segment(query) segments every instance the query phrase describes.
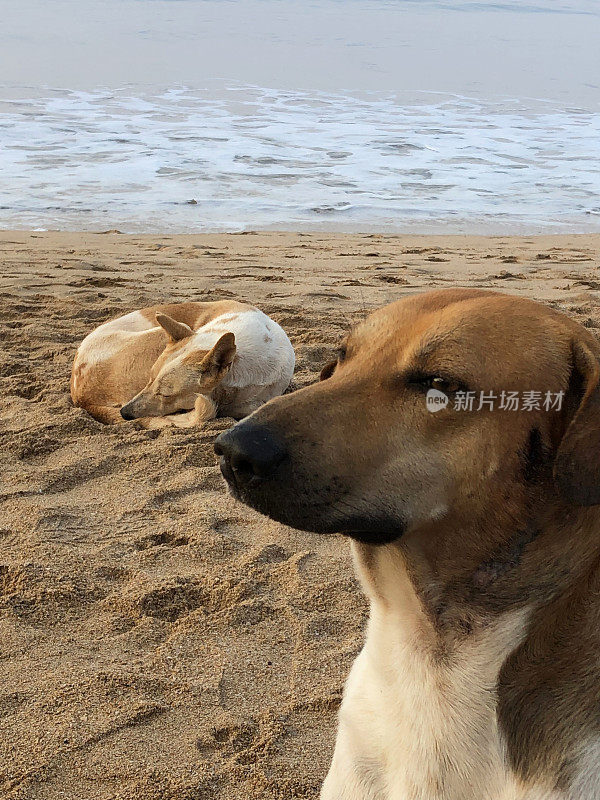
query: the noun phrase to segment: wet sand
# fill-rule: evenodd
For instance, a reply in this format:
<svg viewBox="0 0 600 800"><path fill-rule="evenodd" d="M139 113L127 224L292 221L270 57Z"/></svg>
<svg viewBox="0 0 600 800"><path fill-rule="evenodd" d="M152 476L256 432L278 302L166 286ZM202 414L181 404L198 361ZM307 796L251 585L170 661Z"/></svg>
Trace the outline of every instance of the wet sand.
<svg viewBox="0 0 600 800"><path fill-rule="evenodd" d="M297 352L296 388L314 381L347 329L368 311L404 295L434 287L467 286L494 288L551 303L593 330L600 329L600 235L508 238L297 234L287 233L181 236L5 232L0 233L0 443L3 458L0 486L0 797L10 800L179 800L316 798L333 749L336 713L345 676L360 645L367 609L351 569L347 542L337 537L318 537L286 529L237 504L226 494L212 450L212 439L232 422L220 418L202 430L137 431L130 425L105 427L71 405L68 391L71 361L78 343L94 327L109 318L157 302L235 298L257 304L286 329Z"/></svg>

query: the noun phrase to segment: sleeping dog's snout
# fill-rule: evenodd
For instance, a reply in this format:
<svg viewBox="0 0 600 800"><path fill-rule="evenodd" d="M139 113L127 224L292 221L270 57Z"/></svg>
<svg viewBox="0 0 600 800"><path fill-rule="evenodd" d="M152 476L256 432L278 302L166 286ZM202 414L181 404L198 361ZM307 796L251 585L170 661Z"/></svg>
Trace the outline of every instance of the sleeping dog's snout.
<svg viewBox="0 0 600 800"><path fill-rule="evenodd" d="M267 427L249 422L242 422L226 432L218 436L214 445L214 451L220 458L220 466L224 477L233 489L243 489L247 484L265 481L274 475L278 467L287 458L287 451L280 439Z"/></svg>

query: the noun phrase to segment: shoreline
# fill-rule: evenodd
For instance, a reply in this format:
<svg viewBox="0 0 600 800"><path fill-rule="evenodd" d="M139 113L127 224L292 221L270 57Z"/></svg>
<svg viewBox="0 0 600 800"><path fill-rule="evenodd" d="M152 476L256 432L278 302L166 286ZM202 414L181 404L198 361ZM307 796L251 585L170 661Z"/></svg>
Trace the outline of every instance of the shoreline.
<svg viewBox="0 0 600 800"><path fill-rule="evenodd" d="M332 238L351 237L379 237L393 239L408 239L412 238L433 239L448 239L471 238L479 240L507 239L511 240L576 238L587 237L600 239L600 232L591 232L576 230L560 233L515 232L504 234L478 233L457 231L437 234L431 233L394 232L368 227L364 229L349 231L334 228L326 231L316 228L300 230L293 228L262 229L249 227L242 230L181 231L175 232L164 229L137 232L122 230L118 228L80 228L76 229L44 228L30 228L0 227L0 237L12 234L17 235L44 235L62 237L103 236L112 236L147 239L166 238L180 238L184 239L197 238L251 236L270 236L279 235L289 237L321 236L325 234Z"/></svg>
<svg viewBox="0 0 600 800"><path fill-rule="evenodd" d="M184 229L145 225L138 230L125 224L117 222L95 227L77 226L61 228L35 226L35 222L19 228L9 224L0 227L0 234L6 232L64 234L98 234L115 233L126 236L228 236L250 234L270 234L274 233L311 235L354 236L376 235L395 237L403 236L432 237L470 236L478 238L568 236L589 236L600 235L600 212L585 212L590 221L587 226L578 221L571 221L560 224L553 222L544 225L508 219L500 224L492 224L483 219L479 220L467 219L463 220L447 219L435 222L421 221L399 225L393 223L385 224L379 221L361 223L345 222L341 219L319 222L298 219L285 223L274 223L270 226L261 223L227 227L216 226L210 230L192 229L189 223ZM171 204L177 206L196 205L188 201Z"/></svg>
<svg viewBox="0 0 600 800"><path fill-rule="evenodd" d="M311 535L285 528L238 504L227 496L212 449L213 438L232 421L219 418L200 430L137 431L130 425L104 426L70 404L69 381L73 354L84 336L107 319L158 302L236 298L255 303L284 327L296 349L297 363L292 389L314 382L350 326L374 308L409 293L459 285L497 289L550 303L600 335L600 234L483 237L283 232L225 234L141 235L83 232L0 231L0 446L3 451L0 595L0 651L3 674L3 713L0 717L0 794L7 800L60 800L67 785L72 796L102 800L193 800L278 800L282 797L315 800L331 757L341 688L361 642L368 607L353 576L348 544L340 537Z"/></svg>

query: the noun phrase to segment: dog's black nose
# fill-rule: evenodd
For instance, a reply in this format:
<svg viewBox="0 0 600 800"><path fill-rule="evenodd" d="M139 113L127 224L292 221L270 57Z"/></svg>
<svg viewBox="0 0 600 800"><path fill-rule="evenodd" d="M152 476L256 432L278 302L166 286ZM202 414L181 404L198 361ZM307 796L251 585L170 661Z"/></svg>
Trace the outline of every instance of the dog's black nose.
<svg viewBox="0 0 600 800"><path fill-rule="evenodd" d="M243 483L268 479L285 459L287 454L285 447L278 437L269 428L251 423L242 422L217 437L214 444L214 451L220 458L221 469L228 482Z"/></svg>
<svg viewBox="0 0 600 800"><path fill-rule="evenodd" d="M126 407L127 406L125 406L120 409L120 413L123 418L124 419L129 421L135 419L135 416L128 411Z"/></svg>

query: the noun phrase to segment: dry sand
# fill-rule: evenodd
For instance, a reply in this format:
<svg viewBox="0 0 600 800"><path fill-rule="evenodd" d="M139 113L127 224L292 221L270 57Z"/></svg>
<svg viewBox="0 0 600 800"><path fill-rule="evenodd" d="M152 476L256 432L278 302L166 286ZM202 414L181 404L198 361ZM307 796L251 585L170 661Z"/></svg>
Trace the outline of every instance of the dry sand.
<svg viewBox="0 0 600 800"><path fill-rule="evenodd" d="M367 607L352 575L347 543L336 537L317 537L283 528L238 505L226 494L212 451L212 439L231 422L219 419L204 430L137 431L130 425L105 427L71 406L68 390L71 359L83 335L106 319L155 302L235 298L258 304L286 328L297 351L296 387L312 382L348 327L368 310L411 292L452 285L493 287L553 303L591 328L600 328L600 236L505 238L266 234L181 236L0 232L0 445L2 449L0 543L2 554L0 570L0 795L4 800L170 799L315 798L333 749L336 712L345 675L360 645Z"/></svg>

